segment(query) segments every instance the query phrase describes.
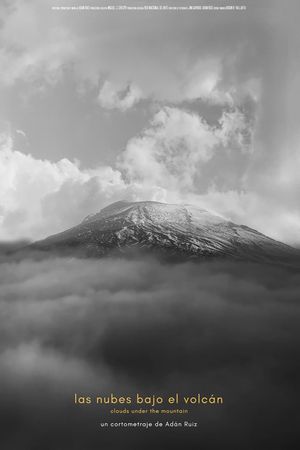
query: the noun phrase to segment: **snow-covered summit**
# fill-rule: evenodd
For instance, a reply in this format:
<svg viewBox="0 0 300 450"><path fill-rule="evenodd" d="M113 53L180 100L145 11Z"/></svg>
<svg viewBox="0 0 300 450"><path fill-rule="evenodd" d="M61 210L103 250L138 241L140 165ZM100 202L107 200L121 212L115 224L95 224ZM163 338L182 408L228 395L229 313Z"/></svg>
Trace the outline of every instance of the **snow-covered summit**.
<svg viewBox="0 0 300 450"><path fill-rule="evenodd" d="M159 202L151 201L130 202L126 201L118 201L102 209L100 212L87 216L82 223L90 223L98 220L110 218L113 220L123 217L137 224L149 222L164 224L168 223L173 224L177 223L185 226L196 225L197 222L204 224L214 224L219 223L225 220L224 218L218 215L210 213L203 209L195 207L191 205L185 204L180 205L176 204L168 204Z"/></svg>
<svg viewBox="0 0 300 450"><path fill-rule="evenodd" d="M67 248L72 249L79 248L94 256L101 256L116 250L123 252L129 249L139 249L157 251L170 255L198 258L202 257L217 256L251 260L263 260L270 261L289 258L295 250L288 246L272 239L246 226L234 224L218 214L212 213L195 206L184 204L169 204L150 201L131 202L120 201L103 208L100 212L88 216L78 225L64 232L50 237L35 244L40 248Z"/></svg>

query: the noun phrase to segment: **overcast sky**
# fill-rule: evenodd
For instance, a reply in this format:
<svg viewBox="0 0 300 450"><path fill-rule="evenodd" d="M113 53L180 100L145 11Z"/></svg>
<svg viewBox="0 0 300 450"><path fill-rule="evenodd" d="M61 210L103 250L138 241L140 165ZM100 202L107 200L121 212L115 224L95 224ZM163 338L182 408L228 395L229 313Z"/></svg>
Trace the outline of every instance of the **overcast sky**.
<svg viewBox="0 0 300 450"><path fill-rule="evenodd" d="M300 246L300 222L299 83L300 71L298 30L300 5L297 1L246 1L230 3L247 5L246 11L63 11L51 9L56 5L80 5L79 1L11 0L2 2L0 8L0 97L0 240L28 238L37 239L67 228L112 202L122 199L192 203L220 213L233 221L246 224L272 237L294 245ZM191 4L200 5L200 1L180 2L162 2L169 5ZM119 3L88 1L89 5Z"/></svg>

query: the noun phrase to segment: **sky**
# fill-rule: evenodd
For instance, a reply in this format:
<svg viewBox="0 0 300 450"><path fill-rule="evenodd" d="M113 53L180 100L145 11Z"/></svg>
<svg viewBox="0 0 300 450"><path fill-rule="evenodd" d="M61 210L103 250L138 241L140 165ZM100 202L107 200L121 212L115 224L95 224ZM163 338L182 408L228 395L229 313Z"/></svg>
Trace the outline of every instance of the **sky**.
<svg viewBox="0 0 300 450"><path fill-rule="evenodd" d="M250 226L274 238L300 247L300 195L299 110L299 33L298 29L300 6L298 1L256 0L230 4L247 6L244 10L220 11L81 11L52 9L58 5L80 5L78 1L12 0L1 2L0 10L0 240L39 239L73 226L85 217L118 200L152 200L176 203L189 203L220 213L232 221ZM89 1L89 5L117 5L125 2ZM188 4L174 0L162 2L166 5ZM148 5L160 5L157 1L148 1ZM189 5L200 5L199 1L190 1ZM126 2L132 6L142 2ZM217 0L214 5L227 4Z"/></svg>

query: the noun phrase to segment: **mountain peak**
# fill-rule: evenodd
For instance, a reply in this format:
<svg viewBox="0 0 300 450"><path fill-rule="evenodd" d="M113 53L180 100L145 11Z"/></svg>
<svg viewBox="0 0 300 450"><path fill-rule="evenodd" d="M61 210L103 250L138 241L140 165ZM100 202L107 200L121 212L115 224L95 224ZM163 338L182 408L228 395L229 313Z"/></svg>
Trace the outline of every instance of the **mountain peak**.
<svg viewBox="0 0 300 450"><path fill-rule="evenodd" d="M109 205L98 212L94 214L87 216L82 223L88 223L111 217L122 217L132 221L135 223L151 221L158 223L168 222L173 223L180 223L189 225L193 222L198 221L210 223L219 223L226 220L221 216L210 212L204 209L187 204L171 204L153 201L141 201L135 202L123 201L119 201Z"/></svg>
<svg viewBox="0 0 300 450"><path fill-rule="evenodd" d="M247 260L274 261L278 258L282 259L289 258L295 250L286 245L276 241L246 226L236 224L215 213L210 212L197 206L186 204L170 204L151 201L132 202L123 200L111 204L94 214L88 216L78 225L70 229L34 244L37 248L48 249L67 249L71 251L78 248L89 255L96 256L103 256L112 251L117 251L123 253L130 249L135 249L158 252L178 257L197 258L216 256Z"/></svg>

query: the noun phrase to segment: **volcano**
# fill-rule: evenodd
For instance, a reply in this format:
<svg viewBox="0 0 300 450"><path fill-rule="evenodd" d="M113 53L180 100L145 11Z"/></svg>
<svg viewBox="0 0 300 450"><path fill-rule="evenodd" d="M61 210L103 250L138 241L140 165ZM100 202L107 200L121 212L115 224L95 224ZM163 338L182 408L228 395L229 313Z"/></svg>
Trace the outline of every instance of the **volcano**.
<svg viewBox="0 0 300 450"><path fill-rule="evenodd" d="M125 254L139 252L154 253L173 258L201 259L215 257L265 262L289 262L293 259L299 259L299 252L293 248L244 225L239 225L232 222L219 215L198 207L186 204L169 204L151 201L130 202L126 201L119 201L108 206L96 213L88 216L79 224L65 231L32 244L33 249L48 250L71 254L78 251L85 256L99 257L111 254Z"/></svg>

